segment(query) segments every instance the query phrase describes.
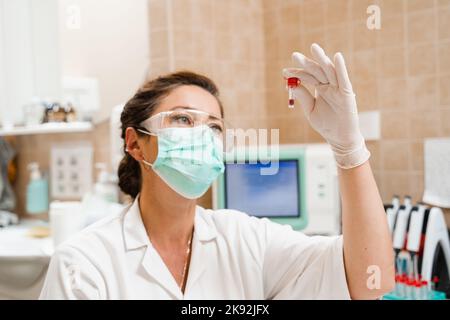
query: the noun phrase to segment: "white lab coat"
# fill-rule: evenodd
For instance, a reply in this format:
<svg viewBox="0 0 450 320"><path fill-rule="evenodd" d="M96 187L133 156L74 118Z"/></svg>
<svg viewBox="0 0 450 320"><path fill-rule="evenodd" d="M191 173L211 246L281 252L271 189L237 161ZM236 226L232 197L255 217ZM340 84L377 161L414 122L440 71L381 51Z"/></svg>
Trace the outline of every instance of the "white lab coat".
<svg viewBox="0 0 450 320"><path fill-rule="evenodd" d="M196 211L191 262L184 295L155 249L151 245L142 221L137 200L121 214L106 218L94 224L60 246L52 258L40 299L349 299L343 260L343 237L309 237L286 226L282 226L265 219L259 219L234 210L207 210L197 206Z"/></svg>

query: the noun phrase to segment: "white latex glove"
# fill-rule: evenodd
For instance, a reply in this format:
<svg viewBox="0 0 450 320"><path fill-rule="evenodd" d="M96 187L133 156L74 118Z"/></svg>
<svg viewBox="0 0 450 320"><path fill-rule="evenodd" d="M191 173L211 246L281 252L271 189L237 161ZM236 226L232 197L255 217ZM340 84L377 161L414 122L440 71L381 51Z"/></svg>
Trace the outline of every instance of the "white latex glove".
<svg viewBox="0 0 450 320"><path fill-rule="evenodd" d="M318 44L312 44L311 51L313 59L310 59L295 51L292 56L294 61L298 64L299 68L287 68L283 69L284 78L295 77L300 79L302 84L294 90L294 96L301 105L310 124L331 146L338 166L345 169L354 168L366 162L370 158L370 153L366 147L364 139L360 131L355 97L342 54L336 52L333 63ZM315 90L315 97L302 85L304 84L312 86Z"/></svg>

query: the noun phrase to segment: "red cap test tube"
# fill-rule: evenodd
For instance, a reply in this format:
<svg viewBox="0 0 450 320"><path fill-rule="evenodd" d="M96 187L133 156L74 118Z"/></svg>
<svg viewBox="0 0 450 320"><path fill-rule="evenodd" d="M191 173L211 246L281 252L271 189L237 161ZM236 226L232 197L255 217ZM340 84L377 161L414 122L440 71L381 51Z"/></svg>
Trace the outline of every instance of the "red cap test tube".
<svg viewBox="0 0 450 320"><path fill-rule="evenodd" d="M287 79L288 98L288 107L290 108L294 108L295 102L295 100L293 90L294 89L298 86L299 86L301 82L298 78L292 77Z"/></svg>

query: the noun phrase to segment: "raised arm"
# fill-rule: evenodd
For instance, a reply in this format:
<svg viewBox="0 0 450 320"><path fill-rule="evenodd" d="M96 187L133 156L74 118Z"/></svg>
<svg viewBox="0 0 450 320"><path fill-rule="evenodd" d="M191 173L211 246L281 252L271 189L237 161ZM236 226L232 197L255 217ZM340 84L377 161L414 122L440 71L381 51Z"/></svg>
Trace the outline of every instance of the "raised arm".
<svg viewBox="0 0 450 320"><path fill-rule="evenodd" d="M313 44L311 48L312 60L298 52L293 53L293 58L300 67L283 69L283 73L286 78L296 77L301 80L302 85L295 89L294 93L312 127L326 139L334 153L339 170L339 177L343 216L344 257L347 281L351 297L355 299L369 299L376 298L390 291L394 285L394 263L392 246L385 213L369 163L370 153L367 149L359 127L356 99L348 74L343 56L339 52L335 55L333 61L328 57L320 46ZM304 84L314 91L313 96Z"/></svg>
<svg viewBox="0 0 450 320"><path fill-rule="evenodd" d="M353 169L339 169L339 180L342 205L342 213L344 248L344 259L348 285L350 293L353 299L371 299L379 297L393 289L395 271L392 244L383 205L368 161L363 164Z"/></svg>

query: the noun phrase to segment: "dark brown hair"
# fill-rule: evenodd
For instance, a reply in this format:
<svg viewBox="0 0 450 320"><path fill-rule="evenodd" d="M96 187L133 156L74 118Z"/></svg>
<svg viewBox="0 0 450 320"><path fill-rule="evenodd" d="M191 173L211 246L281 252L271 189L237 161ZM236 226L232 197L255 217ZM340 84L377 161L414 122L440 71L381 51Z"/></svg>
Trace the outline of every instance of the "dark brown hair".
<svg viewBox="0 0 450 320"><path fill-rule="evenodd" d="M217 87L213 81L205 76L187 71L181 71L158 77L145 83L126 104L121 115L121 136L124 141L124 148L125 154L119 165L118 171L119 183L119 187L124 193L129 195L135 199L140 191L142 181L139 163L131 156L126 152L125 135L127 127L139 128L141 123L152 115L155 109L163 99L171 93L175 89L184 85L194 85L204 89L213 95L217 100L223 117L223 107L219 99L219 92Z"/></svg>

